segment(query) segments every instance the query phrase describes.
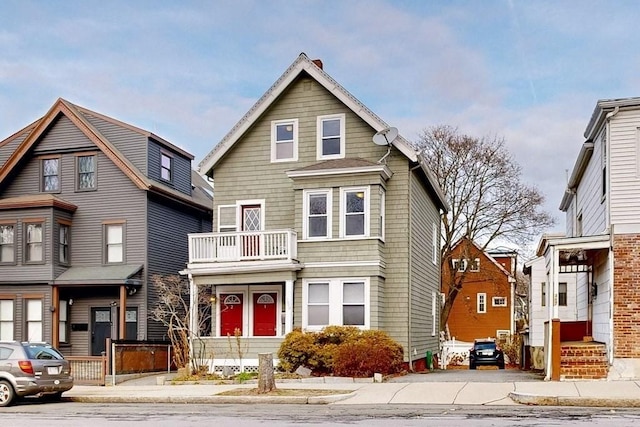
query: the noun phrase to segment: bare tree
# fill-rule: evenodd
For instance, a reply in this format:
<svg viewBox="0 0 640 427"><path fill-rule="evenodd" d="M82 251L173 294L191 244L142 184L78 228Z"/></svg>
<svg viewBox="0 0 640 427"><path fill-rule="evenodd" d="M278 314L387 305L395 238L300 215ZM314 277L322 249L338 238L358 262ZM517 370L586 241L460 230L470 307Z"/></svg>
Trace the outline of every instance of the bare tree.
<svg viewBox="0 0 640 427"><path fill-rule="evenodd" d="M203 361L207 356L204 343L200 341L199 351L190 355L190 338L200 338L202 332L208 328L211 320L210 295L202 289L198 294L199 322L198 331L189 331L190 313L189 309L190 301L189 285L186 278L176 275L154 275L151 282L158 293L159 302L150 312L150 318L163 324L167 329L167 333L173 348L173 359L178 368L190 366L197 368L201 367Z"/></svg>
<svg viewBox="0 0 640 427"><path fill-rule="evenodd" d="M521 182L521 170L506 148L503 139L486 137L478 138L458 133L457 129L447 126L436 126L423 131L416 145L435 175L450 205L450 211L442 217L443 229L443 238L441 250L441 267L446 281L443 285L445 300L441 315L441 329L445 330L448 318L455 300L462 287L467 270L452 267L452 247L462 238L474 243L483 251L499 242L523 246L546 228L554 224L553 217L541 209L545 199L538 189Z"/></svg>

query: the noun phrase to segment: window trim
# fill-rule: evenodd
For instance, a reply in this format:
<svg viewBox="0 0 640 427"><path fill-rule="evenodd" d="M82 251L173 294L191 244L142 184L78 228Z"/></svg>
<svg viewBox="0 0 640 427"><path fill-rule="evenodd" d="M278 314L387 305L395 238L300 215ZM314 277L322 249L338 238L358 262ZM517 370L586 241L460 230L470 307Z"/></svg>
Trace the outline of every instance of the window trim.
<svg viewBox="0 0 640 427"><path fill-rule="evenodd" d="M332 214L333 200L333 192L331 188L325 189L303 190L303 240L326 240L332 238L332 220L333 212ZM314 196L317 195L326 195L326 210L327 232L326 236L309 236L309 204L310 196Z"/></svg>
<svg viewBox="0 0 640 427"><path fill-rule="evenodd" d="M432 263L437 266L438 252L438 247L439 235L437 225L435 222L432 225Z"/></svg>
<svg viewBox="0 0 640 427"><path fill-rule="evenodd" d="M97 169L98 171L98 158L97 153L93 152L84 152L75 154L75 192L88 192L97 190L98 182ZM93 175L93 187L81 188L80 185L81 181L80 176L81 173L86 174L90 172L81 172L79 163L81 158L88 157L93 158L93 171L91 172Z"/></svg>
<svg viewBox="0 0 640 427"><path fill-rule="evenodd" d="M485 293L477 293L477 303L476 312L479 314L483 314L487 313L487 294Z"/></svg>
<svg viewBox="0 0 640 427"><path fill-rule="evenodd" d="M566 282L558 282L558 306L561 307L567 307L568 305L568 283ZM561 292L561 288L564 284L564 292ZM564 295L564 302L561 296L562 295Z"/></svg>
<svg viewBox="0 0 640 427"><path fill-rule="evenodd" d="M14 340L15 334L16 309L16 305L15 298L11 296L0 295L0 333L2 330L2 324L11 324L11 337L5 337L0 334L0 340L9 341ZM3 318L2 304L1 303L7 301L11 302L10 315L11 313L10 320L7 318Z"/></svg>
<svg viewBox="0 0 640 427"><path fill-rule="evenodd" d="M106 265L111 265L126 264L126 221L107 221L103 223L103 237L102 241L103 255L103 263ZM114 226L120 226L122 230L121 240L122 239L121 245L122 247L122 261L109 261L109 252L108 233L108 229Z"/></svg>
<svg viewBox="0 0 640 427"><path fill-rule="evenodd" d="M50 156L43 156L39 157L39 161L40 185L40 191L44 193L60 193L62 184L61 167L61 155L52 155ZM49 160L56 160L57 164L56 173L55 175L45 175L44 167L45 161ZM53 190L45 190L45 178L48 176L56 176L58 180L57 188Z"/></svg>
<svg viewBox="0 0 640 427"><path fill-rule="evenodd" d="M544 307L546 306L546 299L547 301L546 294L546 282L541 282L541 306Z"/></svg>
<svg viewBox="0 0 640 427"><path fill-rule="evenodd" d="M175 170L174 165L174 155L163 150L160 151L159 176L160 180L169 183L173 183ZM165 158L169 160L169 164L168 168L164 166L163 161ZM163 171L167 171L169 175L169 178L165 178L163 175Z"/></svg>
<svg viewBox="0 0 640 427"><path fill-rule="evenodd" d="M0 222L0 227L12 227L13 231L13 241L10 243L4 243L0 240L0 265L17 265L17 248L16 244L17 228L17 222L12 221L10 222ZM12 260L10 261L4 261L2 258L3 245L12 246L13 251ZM1 233L0 238L1 240Z"/></svg>
<svg viewBox="0 0 640 427"><path fill-rule="evenodd" d="M24 264L32 265L43 264L46 262L46 249L45 242L46 238L45 219L24 219L23 222L23 260ZM40 235L41 233L40 247L41 245L41 259L37 260L32 260L28 258L29 254L29 244L39 243L37 242L29 242L28 235L29 225L40 226L41 230Z"/></svg>
<svg viewBox="0 0 640 427"><path fill-rule="evenodd" d="M369 186L359 187L344 187L340 188L340 219L339 234L341 239L357 239L368 238L370 234L370 187ZM363 234L351 235L346 235L346 198L348 193L354 193L363 192L365 197L364 206L364 227Z"/></svg>
<svg viewBox="0 0 640 427"><path fill-rule="evenodd" d="M275 120L271 121L271 163L289 162L298 161L298 128L299 130L298 119L284 119L280 120ZM293 126L292 132L293 134L291 141L278 141L277 136L277 128L281 126L289 124ZM292 142L292 157L279 159L277 156L277 144Z"/></svg>
<svg viewBox="0 0 640 427"><path fill-rule="evenodd" d="M71 265L71 223L67 221L58 220L57 235L57 258L58 264L66 266ZM63 246L61 239L61 232L64 226L67 230L66 239L66 249L67 259L63 261L61 257Z"/></svg>
<svg viewBox="0 0 640 427"><path fill-rule="evenodd" d="M492 297L492 307L506 307L508 306L507 299L506 297L499 296L496 296ZM504 302L503 303L499 301L501 300Z"/></svg>
<svg viewBox="0 0 640 427"><path fill-rule="evenodd" d="M44 318L45 320L44 311L44 297L36 297L28 296L30 297L25 297L24 302L25 311L24 318L25 327L22 339L25 341L44 341ZM31 315L36 313L32 313L29 308L29 303L32 301L36 301L40 303L39 318L32 318ZM40 327L40 337L32 338L30 334L30 324L37 324L39 323Z"/></svg>
<svg viewBox="0 0 640 427"><path fill-rule="evenodd" d="M346 135L345 136L346 124L345 126L346 116L343 112L338 114L335 114L319 116L317 118L317 124L316 128L317 136L317 160L341 159L345 157ZM323 121L334 120L339 118L340 122L340 154L323 155L323 143L324 139L323 130Z"/></svg>
<svg viewBox="0 0 640 427"><path fill-rule="evenodd" d="M318 331L329 325L339 325L344 325L343 312L344 303L343 296L344 283L363 283L364 325L350 325L363 330L370 330L371 320L370 281L369 277L334 277L332 278L315 278L303 279L302 296L302 329L308 331ZM308 288L310 284L322 284L327 283L329 287L329 324L327 325L309 325L308 320L309 312L308 308L309 304L309 299Z"/></svg>
<svg viewBox="0 0 640 427"><path fill-rule="evenodd" d="M379 237L381 241L385 242L386 236L386 191L381 185L379 188L379 198L380 196L379 205L380 210L379 215Z"/></svg>

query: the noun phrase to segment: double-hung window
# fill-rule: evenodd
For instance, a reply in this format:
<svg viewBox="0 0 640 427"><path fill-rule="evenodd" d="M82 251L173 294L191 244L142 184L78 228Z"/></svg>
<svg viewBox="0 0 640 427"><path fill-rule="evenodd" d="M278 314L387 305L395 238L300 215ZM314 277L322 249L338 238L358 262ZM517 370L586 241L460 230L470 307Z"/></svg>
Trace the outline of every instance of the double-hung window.
<svg viewBox="0 0 640 427"><path fill-rule="evenodd" d="M68 310L69 306L68 301L64 300L59 300L59 341L64 343L68 343Z"/></svg>
<svg viewBox="0 0 640 427"><path fill-rule="evenodd" d="M82 155L76 157L76 161L77 179L76 183L78 191L96 190L96 156L92 154L93 155Z"/></svg>
<svg viewBox="0 0 640 427"><path fill-rule="evenodd" d="M69 248L70 232L70 228L68 224L61 224L60 222L58 232L58 260L60 264L67 265L69 264Z"/></svg>
<svg viewBox="0 0 640 427"><path fill-rule="evenodd" d="M27 336L25 337L27 341L43 341L43 312L42 299L26 299L26 322Z"/></svg>
<svg viewBox="0 0 640 427"><path fill-rule="evenodd" d="M5 340L9 341L14 339L14 301L11 299L4 299L0 301L0 340Z"/></svg>
<svg viewBox="0 0 640 427"><path fill-rule="evenodd" d="M331 233L332 223L331 219L332 193L330 189L325 190L304 191L304 204L303 208L304 220L304 239L310 239L331 238Z"/></svg>
<svg viewBox="0 0 640 427"><path fill-rule="evenodd" d="M319 116L317 120L317 158L321 160L341 158L345 157L345 114L335 114L337 115Z"/></svg>
<svg viewBox="0 0 640 427"><path fill-rule="evenodd" d="M345 188L341 189L341 216L340 231L341 237L365 237L369 236L369 187L363 187L361 188Z"/></svg>
<svg viewBox="0 0 640 427"><path fill-rule="evenodd" d="M319 330L329 325L348 326L354 326L367 329L369 325L369 283L367 279L345 279L334 278L330 279L311 279L303 281L303 328L311 330Z"/></svg>
<svg viewBox="0 0 640 427"><path fill-rule="evenodd" d="M30 263L39 263L44 261L43 246L43 223L25 223L25 262Z"/></svg>
<svg viewBox="0 0 640 427"><path fill-rule="evenodd" d="M298 161L298 119L292 119L290 120L285 120L273 121L271 125L271 162Z"/></svg>
<svg viewBox="0 0 640 427"><path fill-rule="evenodd" d="M42 170L42 191L47 192L56 192L60 191L59 158L46 158L41 160Z"/></svg>
<svg viewBox="0 0 640 427"><path fill-rule="evenodd" d="M486 293L478 293L477 296L477 313L487 313L486 308L487 310L486 303L487 297Z"/></svg>
<svg viewBox="0 0 640 427"><path fill-rule="evenodd" d="M558 285L558 305L561 306L567 306L567 283L565 282L560 282Z"/></svg>
<svg viewBox="0 0 640 427"><path fill-rule="evenodd" d="M15 262L15 224L0 224L0 263L6 263L10 264Z"/></svg>
<svg viewBox="0 0 640 427"><path fill-rule="evenodd" d="M125 247L124 230L124 223L115 223L113 224L104 224L105 263L120 263L124 262Z"/></svg>
<svg viewBox="0 0 640 427"><path fill-rule="evenodd" d="M173 173L173 158L169 155L165 153L161 153L160 176L162 180L168 181L172 181Z"/></svg>

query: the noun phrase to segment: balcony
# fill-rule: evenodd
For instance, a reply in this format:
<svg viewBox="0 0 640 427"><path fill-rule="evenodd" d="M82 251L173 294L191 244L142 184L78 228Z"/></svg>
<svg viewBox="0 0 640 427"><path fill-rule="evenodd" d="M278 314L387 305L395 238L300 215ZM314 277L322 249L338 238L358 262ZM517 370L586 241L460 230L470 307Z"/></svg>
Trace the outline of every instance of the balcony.
<svg viewBox="0 0 640 427"><path fill-rule="evenodd" d="M198 268L201 264L236 263L263 262L271 263L276 262L295 263L297 258L297 233L293 230L277 230L242 232L206 233L189 234L189 262L190 268Z"/></svg>

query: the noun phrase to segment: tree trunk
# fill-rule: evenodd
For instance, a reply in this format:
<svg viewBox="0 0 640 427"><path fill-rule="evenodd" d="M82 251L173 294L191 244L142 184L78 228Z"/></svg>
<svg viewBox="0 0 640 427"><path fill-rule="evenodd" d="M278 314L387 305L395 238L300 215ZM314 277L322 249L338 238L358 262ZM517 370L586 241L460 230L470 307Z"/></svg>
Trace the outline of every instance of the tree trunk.
<svg viewBox="0 0 640 427"><path fill-rule="evenodd" d="M259 361L258 388L258 394L264 394L276 389L274 373L273 361L273 357L272 353L258 353Z"/></svg>

